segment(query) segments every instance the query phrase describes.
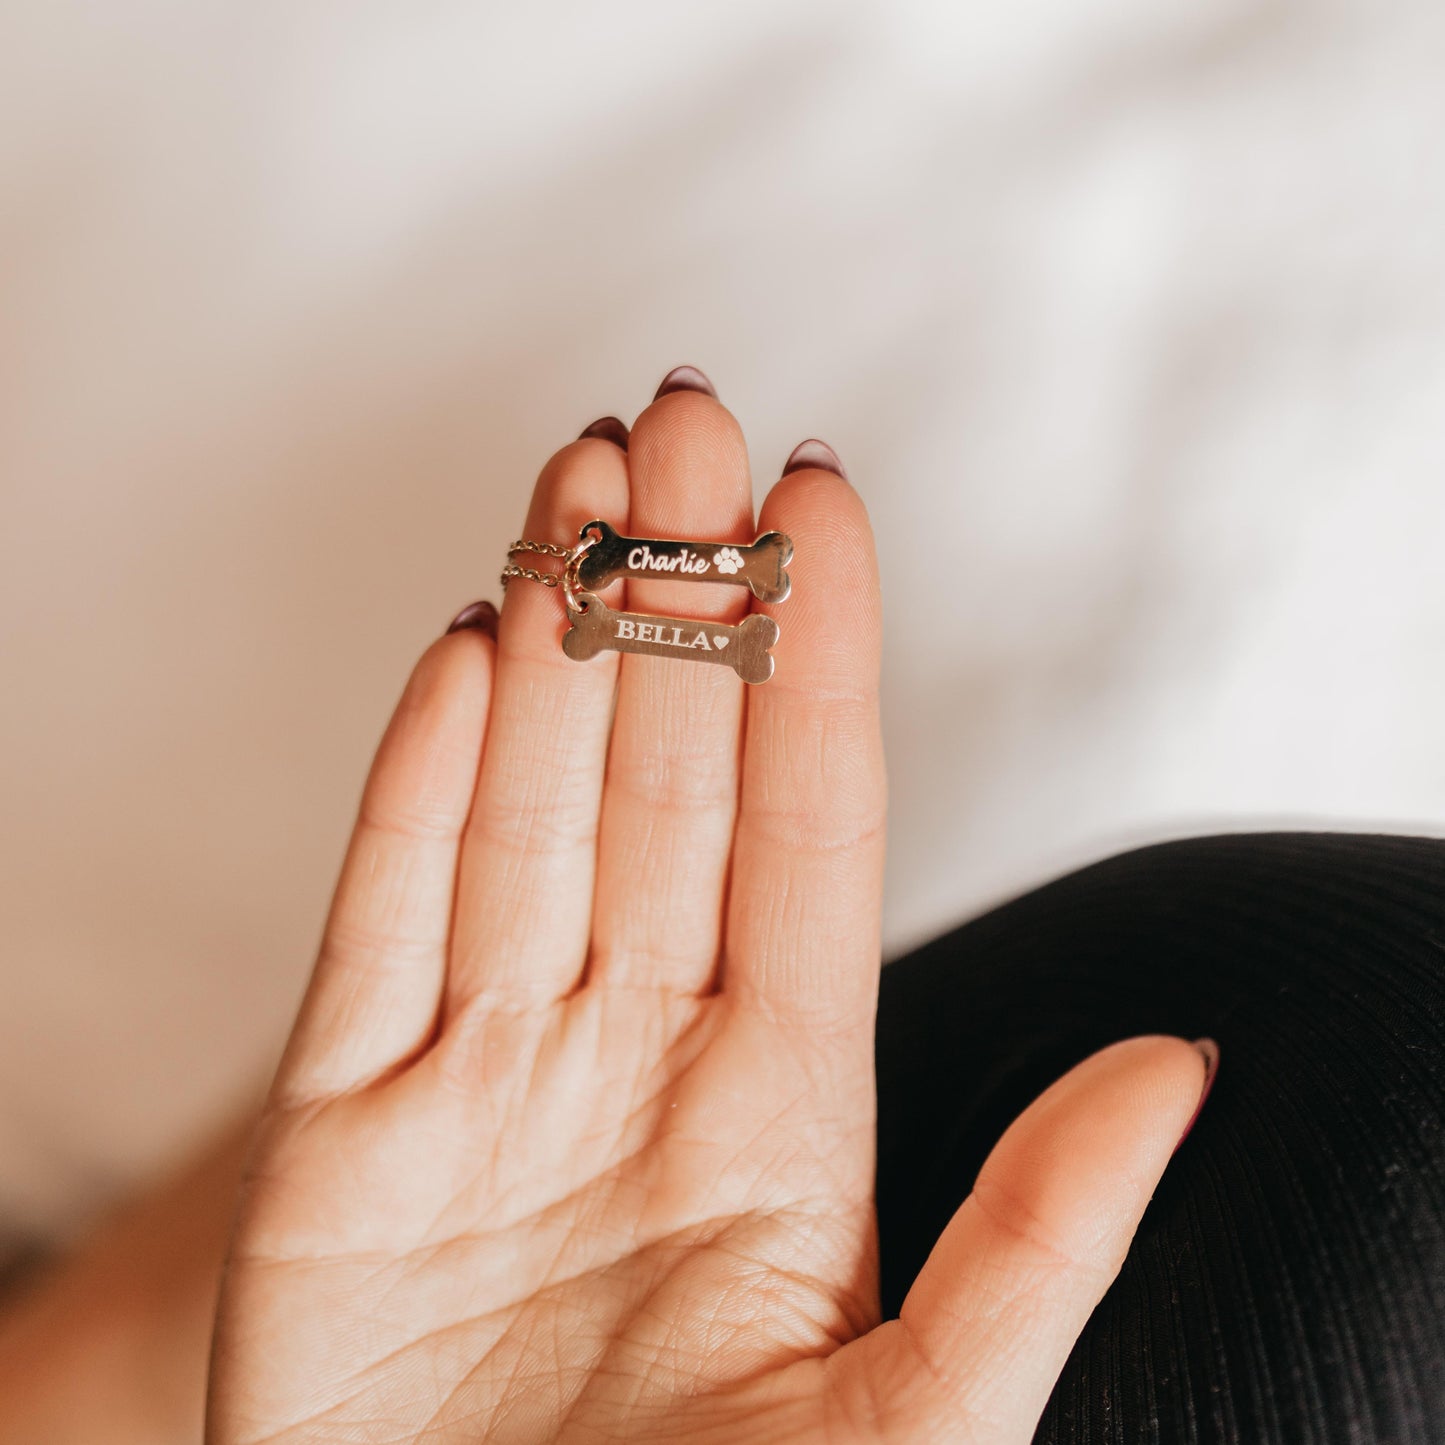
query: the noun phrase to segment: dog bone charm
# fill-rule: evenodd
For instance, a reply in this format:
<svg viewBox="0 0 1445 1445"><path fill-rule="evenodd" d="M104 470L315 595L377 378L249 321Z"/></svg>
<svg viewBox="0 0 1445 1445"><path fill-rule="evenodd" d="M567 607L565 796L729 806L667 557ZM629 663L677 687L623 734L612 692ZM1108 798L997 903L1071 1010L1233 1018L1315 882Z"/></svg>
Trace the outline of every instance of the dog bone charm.
<svg viewBox="0 0 1445 1445"><path fill-rule="evenodd" d="M747 683L763 683L772 676L775 662L770 650L780 636L777 622L766 614L752 614L733 625L612 610L593 594L583 593L580 600L584 606L569 609L571 627L563 636L563 647L568 657L583 662L605 650L678 658L729 666Z"/></svg>
<svg viewBox="0 0 1445 1445"><path fill-rule="evenodd" d="M581 529L580 540L596 539L582 556L577 576L581 588L593 593L619 577L653 577L693 581L721 582L748 585L759 600L772 603L784 601L790 592L790 580L786 568L793 556L793 542L785 535L774 531L761 535L750 545L622 537L603 520L591 520Z"/></svg>

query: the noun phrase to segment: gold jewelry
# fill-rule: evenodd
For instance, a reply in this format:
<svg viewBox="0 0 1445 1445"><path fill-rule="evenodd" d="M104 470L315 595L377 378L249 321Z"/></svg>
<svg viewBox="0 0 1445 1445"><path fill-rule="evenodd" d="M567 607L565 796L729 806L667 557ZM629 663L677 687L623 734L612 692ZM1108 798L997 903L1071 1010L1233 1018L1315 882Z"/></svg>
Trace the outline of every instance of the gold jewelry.
<svg viewBox="0 0 1445 1445"><path fill-rule="evenodd" d="M539 570L514 563L509 559L519 554L529 553L566 559L570 557L572 550L555 544L520 539L513 542L508 549L508 560L501 572L501 585L505 588L512 577L520 577L551 587L557 587L561 580L559 574Z"/></svg>
<svg viewBox="0 0 1445 1445"><path fill-rule="evenodd" d="M792 539L778 532L765 533L746 546L719 542L621 537L607 522L595 518L580 529L578 543L570 549L557 544L520 539L511 545L501 577L504 588L514 576L563 590L570 625L561 642L568 657L582 662L605 650L668 657L729 666L747 683L762 683L772 676L775 662L771 652L779 637L778 623L768 614L752 614L733 625L612 610L595 593L618 578L666 577L670 580L731 583L748 586L756 598L775 604L788 598L791 582L786 569L794 554ZM562 572L543 571L510 560L521 553L564 559Z"/></svg>

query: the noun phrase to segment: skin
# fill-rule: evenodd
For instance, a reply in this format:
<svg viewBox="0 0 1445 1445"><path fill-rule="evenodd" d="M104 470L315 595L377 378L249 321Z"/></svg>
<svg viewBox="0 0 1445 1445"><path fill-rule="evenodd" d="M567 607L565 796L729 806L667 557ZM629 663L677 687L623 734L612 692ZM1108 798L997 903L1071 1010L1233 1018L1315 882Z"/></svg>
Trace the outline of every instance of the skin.
<svg viewBox="0 0 1445 1445"><path fill-rule="evenodd" d="M254 1100L243 1116L218 1133L195 1158L110 1214L66 1254L6 1291L0 1315L0 1440L63 1445L191 1445L201 1437L205 1378L220 1267L230 1228L236 1191L255 1114Z"/></svg>
<svg viewBox="0 0 1445 1445"><path fill-rule="evenodd" d="M1141 1214L1199 1099L1205 1064L1189 1042L1159 1035L1125 1040L1084 1061L1037 1100L1005 1133L895 1320L880 1323L875 1232L873 1039L886 798L878 709L880 595L871 532L859 495L833 472L803 467L776 483L755 520L743 435L711 395L685 390L655 400L632 428L629 451L598 435L565 446L541 471L523 535L566 539L594 515L633 535L744 541L773 528L795 539L792 598L771 610L782 627L773 681L748 690L727 669L609 653L581 665L562 656L563 605L557 591L519 582L508 589L497 640L476 629L441 638L417 664L373 765L309 990L256 1133L217 1310L206 1427L208 1445L425 1441L1027 1441L1075 1338L1120 1266ZM748 610L743 590L652 579L629 584L627 607L734 622Z"/></svg>

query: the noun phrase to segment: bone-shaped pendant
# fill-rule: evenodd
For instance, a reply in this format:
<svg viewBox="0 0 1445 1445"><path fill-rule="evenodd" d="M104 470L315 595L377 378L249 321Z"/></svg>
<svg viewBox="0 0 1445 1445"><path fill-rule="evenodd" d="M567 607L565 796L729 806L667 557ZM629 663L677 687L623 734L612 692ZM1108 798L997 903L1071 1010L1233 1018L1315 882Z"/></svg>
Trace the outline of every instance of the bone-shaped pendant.
<svg viewBox="0 0 1445 1445"><path fill-rule="evenodd" d="M771 677L775 662L770 650L780 636L777 622L766 614L753 614L732 625L612 610L596 596L585 592L578 598L584 607L569 609L570 628L562 637L564 652L574 660L585 661L605 650L678 658L729 666L747 683L763 683Z"/></svg>
<svg viewBox="0 0 1445 1445"><path fill-rule="evenodd" d="M652 577L678 580L720 582L747 585L759 600L774 603L787 599L791 582L786 569L793 556L793 542L785 535L774 531L761 535L749 546L714 542L632 538L620 536L606 521L592 520L581 529L580 540L596 539L581 558L577 578L583 590L597 591L618 577Z"/></svg>

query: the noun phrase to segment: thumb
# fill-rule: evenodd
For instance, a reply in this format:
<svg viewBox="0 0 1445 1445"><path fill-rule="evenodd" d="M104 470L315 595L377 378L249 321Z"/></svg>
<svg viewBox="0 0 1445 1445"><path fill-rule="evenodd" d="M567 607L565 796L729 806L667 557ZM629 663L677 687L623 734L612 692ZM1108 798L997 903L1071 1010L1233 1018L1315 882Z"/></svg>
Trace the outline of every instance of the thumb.
<svg viewBox="0 0 1445 1445"><path fill-rule="evenodd" d="M1114 1043L1086 1059L1039 1096L1007 1130L985 1162L970 1193L937 1243L902 1307L901 1317L858 1342L877 1357L865 1363L874 1402L896 1399L898 1415L881 1433L914 1431L914 1438L979 1442L1028 1442L1079 1333L1119 1270L1152 1193L1212 1081L1219 1050L1211 1039L1192 1045L1174 1037L1151 1034Z"/></svg>

